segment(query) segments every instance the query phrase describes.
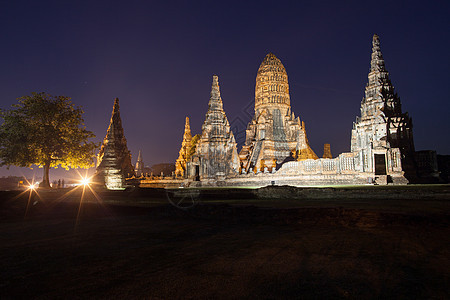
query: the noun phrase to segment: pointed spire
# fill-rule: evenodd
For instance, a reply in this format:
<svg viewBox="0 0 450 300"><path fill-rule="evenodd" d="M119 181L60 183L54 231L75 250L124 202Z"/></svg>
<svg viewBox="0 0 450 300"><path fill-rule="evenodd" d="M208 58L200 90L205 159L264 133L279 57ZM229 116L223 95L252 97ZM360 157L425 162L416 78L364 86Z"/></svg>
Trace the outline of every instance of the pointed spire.
<svg viewBox="0 0 450 300"><path fill-rule="evenodd" d="M185 176L186 164L190 157L190 149L192 146L191 144L192 138L189 121L189 117L186 117L185 123L185 127L181 148L179 152L179 156L175 164L175 175L178 176Z"/></svg>
<svg viewBox="0 0 450 300"><path fill-rule="evenodd" d="M139 150L138 156L135 167L135 171L137 176L142 176L143 174L144 163L143 160L141 152L141 150Z"/></svg>
<svg viewBox="0 0 450 300"><path fill-rule="evenodd" d="M190 141L191 137L192 138L190 126L189 119L189 117L186 117L185 124L185 128L183 137L183 141Z"/></svg>
<svg viewBox="0 0 450 300"><path fill-rule="evenodd" d="M223 109L223 103L220 95L220 91L218 79L218 75L214 75L213 78L212 85L208 107L208 111L207 111L205 120L202 126L202 138L207 139L210 134L217 136L221 135L220 131L205 130L205 127L216 124L221 125L225 125L225 126L229 125L226 115Z"/></svg>
<svg viewBox="0 0 450 300"><path fill-rule="evenodd" d="M192 159L197 159L203 167L200 167L200 178L207 177L224 176L232 173L234 174L238 172L239 166L236 144L228 120L224 111L219 87L218 76L214 75L213 78L211 91L208 110L205 117L202 127L202 133L194 154ZM226 161L230 159L231 157L231 161Z"/></svg>
<svg viewBox="0 0 450 300"><path fill-rule="evenodd" d="M310 146L309 143L306 133L306 129L305 122L303 121L301 122L302 126L301 130L302 132L303 138L301 142L300 141L298 142L296 147L297 153L297 158L295 158L299 161L309 159L318 159L318 157L314 152Z"/></svg>
<svg viewBox="0 0 450 300"><path fill-rule="evenodd" d="M380 40L378 35L374 33L372 44L372 50L371 67L370 71L372 72L377 71L382 71L380 72L386 71L385 66L384 60L382 54L380 46Z"/></svg>
<svg viewBox="0 0 450 300"><path fill-rule="evenodd" d="M223 110L223 103L220 94L220 90L219 86L218 77L217 75L213 75L213 79L212 84L210 96L209 106L209 110Z"/></svg>
<svg viewBox="0 0 450 300"><path fill-rule="evenodd" d="M109 127L107 131L106 139L114 139L115 137L120 138L124 134L121 120L120 113L119 99L115 98L114 104Z"/></svg>
<svg viewBox="0 0 450 300"><path fill-rule="evenodd" d="M119 102L119 98L116 97L114 101L113 110L113 112L119 112L119 107L120 109Z"/></svg>
<svg viewBox="0 0 450 300"><path fill-rule="evenodd" d="M407 165L413 166L414 154L414 144L412 138L412 120L407 114L402 112L400 98L395 92L387 71L380 47L380 38L375 34L372 41L372 51L371 56L370 71L368 75L368 82L365 88L365 95L361 103L361 117L357 117L353 125L351 143L351 152L367 155L367 149L383 149L383 151L392 151L387 149L399 148L401 153L401 164L400 168L404 168L403 162L408 161ZM370 153L367 162L365 156L359 156L364 158L364 163L361 170L374 170L371 164ZM397 164L394 157L387 157L387 165Z"/></svg>
<svg viewBox="0 0 450 300"><path fill-rule="evenodd" d="M372 41L372 50L370 67L370 71L368 75L368 83L365 90L365 96L361 104L361 118L369 117L373 117L381 111L386 115L387 114L397 113L401 112L401 105L399 97L395 94L393 85L390 80L389 75L385 67L385 63L380 47L380 38L375 34ZM372 104L365 105L370 102Z"/></svg>
<svg viewBox="0 0 450 300"><path fill-rule="evenodd" d="M119 99L115 98L114 104L109 126L97 157L97 168L96 172L102 179L108 189L119 189L123 188L125 178L133 176L135 173L134 169L131 163L131 154L127 147L127 143L122 125L119 108Z"/></svg>

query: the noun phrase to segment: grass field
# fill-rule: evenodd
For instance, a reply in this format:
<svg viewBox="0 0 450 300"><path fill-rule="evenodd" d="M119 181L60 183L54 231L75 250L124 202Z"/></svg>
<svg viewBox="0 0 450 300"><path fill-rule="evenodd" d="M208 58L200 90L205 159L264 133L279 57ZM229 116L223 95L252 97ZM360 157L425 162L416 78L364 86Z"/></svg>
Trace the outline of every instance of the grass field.
<svg viewBox="0 0 450 300"><path fill-rule="evenodd" d="M374 189L343 188L326 190L277 188L260 192L233 190L194 190L181 192L158 190L136 190L121 192L98 192L99 200L86 191L80 208L81 191L64 196L67 190L40 192L40 197L8 192L0 193L0 299L106 298L111 299L299 299L328 299L332 298L355 299L431 299L448 299L450 295L450 215L448 186L423 187ZM168 204L170 200L181 205L181 209Z"/></svg>

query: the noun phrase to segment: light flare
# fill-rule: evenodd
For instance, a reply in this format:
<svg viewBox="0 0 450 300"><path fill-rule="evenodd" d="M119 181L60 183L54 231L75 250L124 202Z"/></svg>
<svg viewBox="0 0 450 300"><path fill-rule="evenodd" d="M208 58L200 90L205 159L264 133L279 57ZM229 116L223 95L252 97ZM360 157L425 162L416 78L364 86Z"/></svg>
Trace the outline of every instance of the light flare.
<svg viewBox="0 0 450 300"><path fill-rule="evenodd" d="M39 183L37 182L33 183L29 183L28 188L28 190L34 191L35 190L39 187Z"/></svg>
<svg viewBox="0 0 450 300"><path fill-rule="evenodd" d="M39 200L41 200L43 200L37 191L37 190L39 186L39 182L34 182L34 176L31 182L28 181L24 175L24 178L28 185L25 191L19 194L18 197L19 197L28 191L29 191L28 199L26 208L24 216L24 218L26 218L28 214L30 208L30 204L31 204L34 197L32 196L35 195L40 199L38 200L34 201L33 205L37 204Z"/></svg>
<svg viewBox="0 0 450 300"><path fill-rule="evenodd" d="M80 180L80 185L87 186L91 183L91 178L85 177Z"/></svg>

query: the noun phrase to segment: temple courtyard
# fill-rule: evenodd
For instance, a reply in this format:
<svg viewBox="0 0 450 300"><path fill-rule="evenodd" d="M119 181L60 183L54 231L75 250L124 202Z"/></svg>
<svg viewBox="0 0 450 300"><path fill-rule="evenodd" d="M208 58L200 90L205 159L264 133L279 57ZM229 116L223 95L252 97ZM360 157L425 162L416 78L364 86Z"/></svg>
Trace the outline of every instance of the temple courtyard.
<svg viewBox="0 0 450 300"><path fill-rule="evenodd" d="M66 189L32 192L0 192L0 299L102 298L115 299L220 299L231 298L256 299L319 299L341 298L348 299L399 298L444 299L450 296L450 185L427 186L354 186L327 188L300 188L272 186L261 189L134 189L122 191L98 191L94 194L89 188L72 191Z"/></svg>

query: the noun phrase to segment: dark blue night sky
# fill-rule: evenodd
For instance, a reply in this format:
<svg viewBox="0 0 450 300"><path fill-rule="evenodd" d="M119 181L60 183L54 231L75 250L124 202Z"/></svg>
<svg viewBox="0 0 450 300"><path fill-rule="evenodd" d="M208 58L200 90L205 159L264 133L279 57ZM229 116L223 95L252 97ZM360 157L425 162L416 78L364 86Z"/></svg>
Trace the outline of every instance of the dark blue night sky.
<svg viewBox="0 0 450 300"><path fill-rule="evenodd" d="M268 1L250 2L212 1L2 1L0 5L0 85L1 109L9 108L19 97L35 91L71 97L74 103L83 107L86 126L97 135L98 142L105 136L115 96L120 99L122 122L134 162L140 149L146 165L162 162L175 162L183 134L185 116L190 116L193 133L199 133L208 105L212 74L218 74L225 111L239 141L243 139L242 133L253 112L255 77L260 64L267 52L273 52L286 67L289 78L292 110L304 121L311 146L320 157L323 151L323 143L330 143L333 155L350 150L351 125L358 113L369 69L372 35L376 32L380 37L382 50L391 79L402 101L403 107L413 118L416 150L435 149L441 154L450 154L449 122L450 96L450 1ZM0 175L20 174L20 170L1 168ZM50 177L65 176L60 172L51 171Z"/></svg>

